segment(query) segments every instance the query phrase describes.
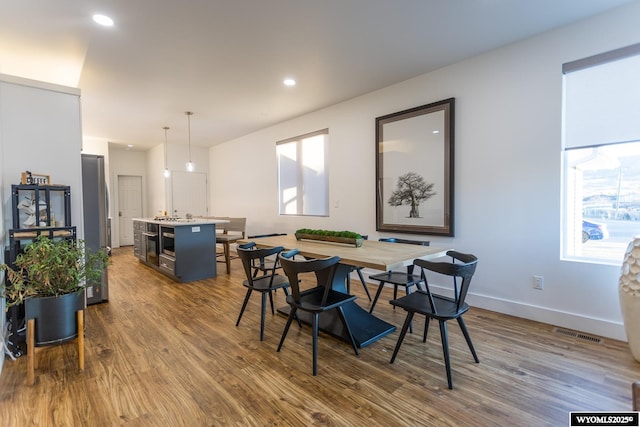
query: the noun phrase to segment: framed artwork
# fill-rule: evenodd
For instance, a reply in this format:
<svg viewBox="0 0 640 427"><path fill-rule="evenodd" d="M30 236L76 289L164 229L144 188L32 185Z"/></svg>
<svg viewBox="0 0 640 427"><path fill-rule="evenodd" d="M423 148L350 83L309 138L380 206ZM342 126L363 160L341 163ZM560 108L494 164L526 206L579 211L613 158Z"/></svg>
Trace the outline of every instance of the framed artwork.
<svg viewBox="0 0 640 427"><path fill-rule="evenodd" d="M454 212L453 208L454 196L454 98L444 100L376 118L376 230L381 231L446 236L454 236Z"/></svg>

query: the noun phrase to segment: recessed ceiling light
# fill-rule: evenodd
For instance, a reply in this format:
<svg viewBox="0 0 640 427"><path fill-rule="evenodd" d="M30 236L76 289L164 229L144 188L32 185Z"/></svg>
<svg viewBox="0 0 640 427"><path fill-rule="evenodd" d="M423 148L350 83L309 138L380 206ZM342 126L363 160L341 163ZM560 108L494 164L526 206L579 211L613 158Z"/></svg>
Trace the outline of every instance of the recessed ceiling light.
<svg viewBox="0 0 640 427"><path fill-rule="evenodd" d="M441 132L439 130L435 130L431 132L434 134L437 134Z"/></svg>
<svg viewBox="0 0 640 427"><path fill-rule="evenodd" d="M290 86L288 87L294 86L296 85L296 81L292 78L288 78L284 79L283 84L286 86Z"/></svg>
<svg viewBox="0 0 640 427"><path fill-rule="evenodd" d="M105 26L112 26L115 24L114 23L113 19L105 15L100 14L96 14L94 15L93 16L93 20L100 25Z"/></svg>

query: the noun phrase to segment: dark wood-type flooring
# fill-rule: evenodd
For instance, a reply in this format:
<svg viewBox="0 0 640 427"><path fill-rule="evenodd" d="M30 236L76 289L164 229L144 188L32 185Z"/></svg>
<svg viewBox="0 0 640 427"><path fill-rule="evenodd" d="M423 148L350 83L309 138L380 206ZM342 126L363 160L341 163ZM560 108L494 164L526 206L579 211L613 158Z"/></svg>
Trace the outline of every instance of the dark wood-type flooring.
<svg viewBox="0 0 640 427"><path fill-rule="evenodd" d="M76 346L71 343L39 350L35 386L25 386L27 358L6 359L0 381L0 426L223 426L302 426L319 425L342 426L564 426L569 424L569 411L631 410L631 382L640 378L640 366L632 357L625 343L607 339L599 344L552 332L553 326L473 308L464 316L481 362L476 365L455 322L449 325L454 390L448 390L437 324L432 323L427 344L422 344L423 319L414 322L414 334L408 335L393 366L389 362L399 331L361 350L357 357L348 343L320 334L318 377L311 376L311 328L293 324L281 353L275 352L286 318L268 313L264 342L259 341L259 295L254 295L238 328L235 324L245 291L240 261L234 259L231 275L224 274L224 265L218 263L219 277L180 285L142 265L133 257L131 247L114 250L109 270L110 302L88 307L86 318L86 371L77 371ZM400 327L405 316L386 303L393 292L385 288L374 313ZM358 281L353 283L353 292L359 295L358 302L368 309L369 303ZM277 292L276 306L283 305L283 293Z"/></svg>

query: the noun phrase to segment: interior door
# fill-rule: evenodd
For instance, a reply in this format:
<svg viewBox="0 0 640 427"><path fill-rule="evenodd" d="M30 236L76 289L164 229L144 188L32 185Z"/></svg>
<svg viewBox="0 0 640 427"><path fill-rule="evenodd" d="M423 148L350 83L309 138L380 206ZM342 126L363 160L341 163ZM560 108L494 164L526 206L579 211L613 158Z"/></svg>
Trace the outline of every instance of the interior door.
<svg viewBox="0 0 640 427"><path fill-rule="evenodd" d="M120 246L124 246L133 245L134 241L133 234L133 218L142 218L142 176L118 176L118 197L119 219L119 238Z"/></svg>
<svg viewBox="0 0 640 427"><path fill-rule="evenodd" d="M187 213L197 216L207 216L208 209L207 194L207 177L206 173L192 172L183 172L177 171L172 173L172 206L174 216L184 218Z"/></svg>

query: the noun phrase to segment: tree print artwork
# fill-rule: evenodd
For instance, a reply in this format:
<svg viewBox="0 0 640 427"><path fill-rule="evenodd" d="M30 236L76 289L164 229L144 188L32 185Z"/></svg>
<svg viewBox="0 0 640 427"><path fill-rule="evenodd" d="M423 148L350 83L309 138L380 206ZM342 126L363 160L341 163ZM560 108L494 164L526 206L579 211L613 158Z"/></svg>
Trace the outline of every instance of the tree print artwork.
<svg viewBox="0 0 640 427"><path fill-rule="evenodd" d="M420 218L419 207L420 203L427 200L438 193L432 190L435 184L426 182L422 176L414 172L408 172L398 178L396 189L391 195L388 201L389 205L395 207L405 205L411 206L409 218Z"/></svg>

